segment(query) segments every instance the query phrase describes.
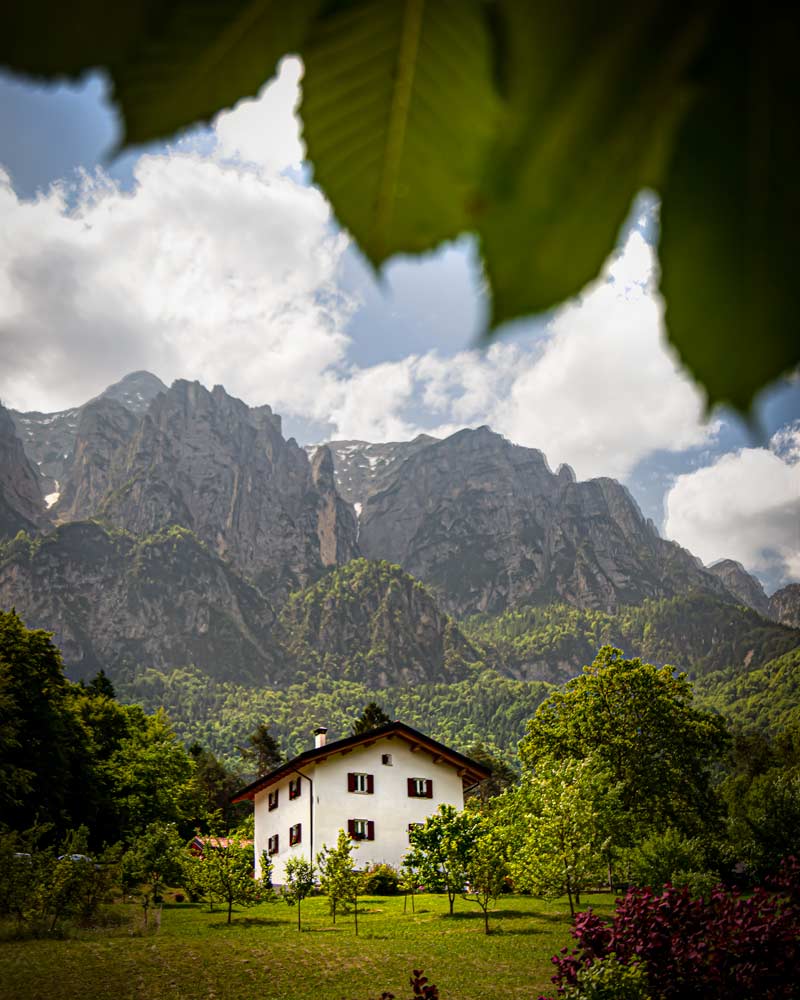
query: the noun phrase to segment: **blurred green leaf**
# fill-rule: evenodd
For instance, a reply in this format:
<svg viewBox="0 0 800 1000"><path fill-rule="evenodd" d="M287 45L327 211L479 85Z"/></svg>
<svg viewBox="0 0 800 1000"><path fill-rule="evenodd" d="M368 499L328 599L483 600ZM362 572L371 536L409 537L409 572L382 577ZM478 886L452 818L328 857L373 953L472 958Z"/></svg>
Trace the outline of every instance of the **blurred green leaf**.
<svg viewBox="0 0 800 1000"><path fill-rule="evenodd" d="M169 3L152 0L128 0L121 4L100 3L96 0L79 0L71 5L46 0L40 3L11 5L0 21L0 61L19 71L43 76L78 75L82 70L100 64L108 69L114 85L114 98L122 113L123 145L143 143L170 136L180 130L206 120L242 98L255 95L273 73L283 54L297 52L320 5L320 0L294 0L286 5L275 0L185 0Z"/></svg>
<svg viewBox="0 0 800 1000"><path fill-rule="evenodd" d="M681 82L688 63L705 36L706 18L701 12L689 19L673 14L670 4L619 4L604 8L570 0L556 4L525 4L505 0L499 59L505 71L505 121L499 135L484 190L485 210L477 226L492 293L492 325L552 307L578 292L599 273L639 190L658 181L674 125L687 100Z"/></svg>
<svg viewBox="0 0 800 1000"><path fill-rule="evenodd" d="M755 16L730 18L697 85L699 96L678 135L675 155L662 185L661 240L662 290L667 301L666 320L670 339L684 363L707 390L710 404L724 400L746 412L758 390L800 362L798 267L800 260L800 188L797 180L800 83L796 62L800 46L797 11L768 5Z"/></svg>
<svg viewBox="0 0 800 1000"><path fill-rule="evenodd" d="M306 69L303 86L304 135L317 180L330 200L341 224L349 230L375 266L396 252L423 252L471 227L471 215L495 122L496 99L491 78L490 47L480 4L474 0L378 0L346 7L319 21L303 54Z"/></svg>

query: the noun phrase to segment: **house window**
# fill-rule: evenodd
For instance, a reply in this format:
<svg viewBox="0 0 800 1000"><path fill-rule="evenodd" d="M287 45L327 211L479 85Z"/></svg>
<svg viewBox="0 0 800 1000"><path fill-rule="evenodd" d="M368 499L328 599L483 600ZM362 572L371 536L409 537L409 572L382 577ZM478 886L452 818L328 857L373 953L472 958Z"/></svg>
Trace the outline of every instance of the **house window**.
<svg viewBox="0 0 800 1000"><path fill-rule="evenodd" d="M375 826L374 821L363 819L350 819L348 822L348 832L351 838L355 840L369 840L371 841L375 839Z"/></svg>
<svg viewBox="0 0 800 1000"><path fill-rule="evenodd" d="M414 797L433 798L433 784L432 779L420 778L407 778L407 789L409 797Z"/></svg>
<svg viewBox="0 0 800 1000"><path fill-rule="evenodd" d="M365 794L374 794L374 777L372 774L352 772L348 774L348 791Z"/></svg>
<svg viewBox="0 0 800 1000"><path fill-rule="evenodd" d="M277 808L279 799L279 793L277 789L268 793L268 810L271 811Z"/></svg>
<svg viewBox="0 0 800 1000"><path fill-rule="evenodd" d="M289 832L289 844L292 846L301 843L301 824L298 823L290 827Z"/></svg>
<svg viewBox="0 0 800 1000"><path fill-rule="evenodd" d="M299 798L301 794L301 778L290 779L289 786L289 796L290 800Z"/></svg>
<svg viewBox="0 0 800 1000"><path fill-rule="evenodd" d="M381 761L383 765L389 766L393 766L392 753L384 753L381 757Z"/></svg>
<svg viewBox="0 0 800 1000"><path fill-rule="evenodd" d="M268 839L268 854L271 855L277 854L279 850L279 834L272 835Z"/></svg>

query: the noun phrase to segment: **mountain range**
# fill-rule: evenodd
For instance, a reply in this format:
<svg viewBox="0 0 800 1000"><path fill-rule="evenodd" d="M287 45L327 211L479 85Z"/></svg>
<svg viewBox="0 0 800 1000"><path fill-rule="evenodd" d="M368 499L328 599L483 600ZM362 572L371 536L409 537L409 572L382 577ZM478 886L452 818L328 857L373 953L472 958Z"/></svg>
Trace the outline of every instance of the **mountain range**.
<svg viewBox="0 0 800 1000"><path fill-rule="evenodd" d="M0 411L0 607L15 606L28 625L53 630L70 673L87 677L102 667L119 682L132 683L147 670L193 668L220 682L280 688L321 675L388 690L401 684L462 684L486 669L525 681L559 681L578 672L604 641L699 674L728 667L754 669L800 645L800 585L790 585L768 598L759 581L730 559L707 568L687 550L661 537L625 487L609 477L580 482L568 465L552 472L542 451L516 445L485 427L463 430L441 441L423 434L408 442L333 441L311 449L283 436L281 420L268 406L250 407L221 388L178 379L169 388L148 372L135 372L81 406L56 413Z"/></svg>

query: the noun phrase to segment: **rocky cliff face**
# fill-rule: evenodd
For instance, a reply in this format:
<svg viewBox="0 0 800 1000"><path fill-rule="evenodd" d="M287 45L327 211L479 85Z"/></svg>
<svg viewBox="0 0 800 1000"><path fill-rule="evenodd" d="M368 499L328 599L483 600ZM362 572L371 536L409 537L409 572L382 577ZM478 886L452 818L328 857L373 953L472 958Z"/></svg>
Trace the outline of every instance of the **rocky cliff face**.
<svg viewBox="0 0 800 1000"><path fill-rule="evenodd" d="M434 588L446 608L457 615L481 612L497 613L510 606L565 601L576 606L613 611L621 606L696 589L730 598L725 586L684 549L659 537L653 525L645 520L626 488L610 478L578 483L568 466L553 475L541 451L516 446L485 427L459 432L403 461L383 490L369 497L362 513L359 544L366 557L393 561Z"/></svg>
<svg viewBox="0 0 800 1000"><path fill-rule="evenodd" d="M359 559L328 574L314 586L292 596L282 610L281 621L286 637L286 659L294 665L295 674L316 674L321 672L334 677L368 682L375 687L386 687L394 684L459 680L468 674L470 665L479 659L479 654L454 622L443 613L427 588L396 566Z"/></svg>
<svg viewBox="0 0 800 1000"><path fill-rule="evenodd" d="M345 563L357 554L356 540L357 530L355 512L351 505L342 499L336 489L333 460L329 449L323 445L315 451L311 464L312 479L319 496L317 507L317 532L320 548L320 557L324 566L329 567Z"/></svg>
<svg viewBox="0 0 800 1000"><path fill-rule="evenodd" d="M780 623L796 629L800 629L800 584L794 583L786 586L775 592L769 599L769 616Z"/></svg>
<svg viewBox="0 0 800 1000"><path fill-rule="evenodd" d="M372 443L356 440L340 440L328 442L334 466L336 487L343 498L350 503L363 505L369 496L383 489L402 463L408 458L434 443L437 439L421 433L411 441L401 442Z"/></svg>
<svg viewBox="0 0 800 1000"><path fill-rule="evenodd" d="M98 510L110 487L115 464L120 462L138 424L136 415L114 399L102 397L88 403L78 411L78 422L71 456L62 474L64 478L60 485L59 500L52 506L52 514L60 521L80 520L93 516Z"/></svg>
<svg viewBox="0 0 800 1000"><path fill-rule="evenodd" d="M71 523L40 539L11 541L0 552L0 607L16 607L28 626L55 631L55 640L73 677L91 676L101 668L118 677L129 676L145 665L171 668L192 663L211 676L249 683L267 683L284 668L279 654L281 633L272 609L263 596L187 531L175 528L147 538L135 538L125 533L113 533L94 523Z"/></svg>
<svg viewBox="0 0 800 1000"><path fill-rule="evenodd" d="M326 565L347 561L356 551L354 516L337 498L323 455L315 474L306 454L293 439L283 440L280 420L267 405L252 409L217 386L210 392L200 384L180 380L153 401L137 427L123 456L112 464L107 494L95 511L103 519L137 535L146 535L176 523L192 530L214 553L230 561L237 570L255 581L264 592L278 598L318 577Z"/></svg>
<svg viewBox="0 0 800 1000"><path fill-rule="evenodd" d="M9 412L0 404L0 539L12 537L20 530L36 530L48 523L40 485L40 477L26 455L21 441L17 435L15 425Z"/></svg>
<svg viewBox="0 0 800 1000"><path fill-rule="evenodd" d="M160 379L148 372L140 371L130 374L105 389L101 394L82 406L52 413L10 411L26 453L43 478L42 491L50 507L57 502L69 472L81 417L84 410L103 400L113 400L138 417L145 412L152 400L167 388Z"/></svg>
<svg viewBox="0 0 800 1000"><path fill-rule="evenodd" d="M710 573L718 577L729 591L744 604L759 612L763 617L771 617L769 610L769 600L760 582L745 570L741 563L731 559L724 559L708 567Z"/></svg>

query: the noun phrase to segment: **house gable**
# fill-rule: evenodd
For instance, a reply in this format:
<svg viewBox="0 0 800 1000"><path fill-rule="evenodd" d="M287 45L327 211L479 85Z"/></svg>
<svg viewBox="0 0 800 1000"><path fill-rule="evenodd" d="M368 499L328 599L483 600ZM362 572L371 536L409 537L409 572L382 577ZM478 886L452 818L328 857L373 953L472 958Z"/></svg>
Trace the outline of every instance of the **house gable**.
<svg viewBox="0 0 800 1000"><path fill-rule="evenodd" d="M308 751L238 792L234 802L247 798L254 800L256 838L255 843L256 863L259 868L262 850L268 852L274 865L273 882L281 885L286 861L293 853L314 859L324 844L335 845L340 828L346 830L359 844L354 856L360 869L382 861L398 867L409 846L408 829L424 822L443 803L463 808L463 790L488 776L490 770L401 723L392 723L357 737L349 737ZM301 791L295 798L289 795L290 782Z"/></svg>

